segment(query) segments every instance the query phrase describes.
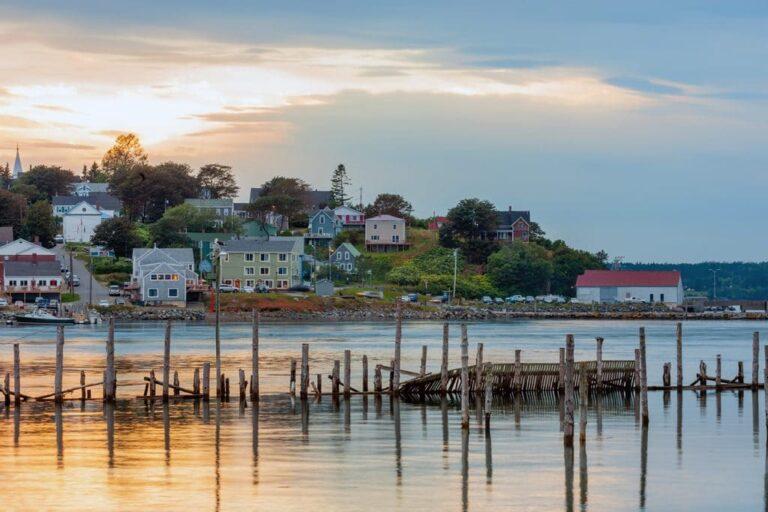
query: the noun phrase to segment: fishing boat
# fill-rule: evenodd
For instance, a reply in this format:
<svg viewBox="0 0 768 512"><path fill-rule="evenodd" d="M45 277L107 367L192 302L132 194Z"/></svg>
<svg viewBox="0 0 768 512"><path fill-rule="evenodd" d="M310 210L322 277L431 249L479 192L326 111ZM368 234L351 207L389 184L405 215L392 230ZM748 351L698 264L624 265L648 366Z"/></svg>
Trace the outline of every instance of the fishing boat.
<svg viewBox="0 0 768 512"><path fill-rule="evenodd" d="M56 316L42 309L36 309L35 311L24 314L18 314L14 315L14 319L19 323L50 324L74 324L75 322L74 318Z"/></svg>

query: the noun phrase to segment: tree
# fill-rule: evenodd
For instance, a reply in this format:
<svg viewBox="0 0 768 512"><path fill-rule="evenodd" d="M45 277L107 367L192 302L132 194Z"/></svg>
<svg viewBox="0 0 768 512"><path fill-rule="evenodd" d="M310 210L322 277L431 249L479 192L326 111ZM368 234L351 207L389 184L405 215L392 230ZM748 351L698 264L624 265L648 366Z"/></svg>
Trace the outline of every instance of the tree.
<svg viewBox="0 0 768 512"><path fill-rule="evenodd" d="M76 180L75 176L71 171L63 169L58 166L51 166L39 165L33 167L19 178L14 184L35 186L40 196L50 201L53 196L58 195L66 195L70 193L71 186Z"/></svg>
<svg viewBox="0 0 768 512"><path fill-rule="evenodd" d="M197 176L198 188L207 190L211 199L230 198L237 196L239 188L236 183L234 175L230 166L215 163L205 165L199 169Z"/></svg>
<svg viewBox="0 0 768 512"><path fill-rule="evenodd" d="M350 196L346 194L345 189L346 186L351 184L344 165L340 163L333 172L331 180L331 199L329 207L334 208L348 204L351 200Z"/></svg>
<svg viewBox="0 0 768 512"><path fill-rule="evenodd" d="M413 208L410 202L409 202L399 194L383 193L377 196L372 204L368 205L365 209L365 213L366 217L373 217L379 215L391 215L396 217L403 218L410 222Z"/></svg>
<svg viewBox="0 0 768 512"><path fill-rule="evenodd" d="M5 226L10 225L17 236L21 231L27 208L27 202L24 196L10 191L0 189L0 226Z"/></svg>
<svg viewBox="0 0 768 512"><path fill-rule="evenodd" d="M95 228L91 241L94 245L101 245L114 251L116 256L121 257L126 257L130 256L133 248L142 246L143 242L135 224L131 220L126 217L115 217L115 218L104 220Z"/></svg>
<svg viewBox="0 0 768 512"><path fill-rule="evenodd" d="M83 166L82 177L83 181L95 183L106 183L109 181L109 177L108 173L99 167L98 163L94 161L91 165L90 168L85 165Z"/></svg>
<svg viewBox="0 0 768 512"><path fill-rule="evenodd" d="M549 283L553 273L553 266L549 252L539 245L517 241L505 246L488 257L487 272L488 277L494 286L505 293L511 294L536 295L548 292Z"/></svg>
<svg viewBox="0 0 768 512"><path fill-rule="evenodd" d="M46 199L46 196L33 185L23 183L19 180L15 180L10 188L10 191L23 197L26 202L30 204L37 201Z"/></svg>
<svg viewBox="0 0 768 512"><path fill-rule="evenodd" d="M262 193L260 197L249 205L249 209L257 219L264 221L268 213L280 214L284 217L286 225L290 225L290 221L295 220L306 213L308 194L310 190L309 186L302 179L276 176L262 185Z"/></svg>
<svg viewBox="0 0 768 512"><path fill-rule="evenodd" d="M0 165L0 189L8 189L10 185L12 178L12 173L11 175L9 164L6 162L5 166Z"/></svg>
<svg viewBox="0 0 768 512"><path fill-rule="evenodd" d="M497 215L495 207L491 202L474 198L462 200L454 207L449 210L446 223L442 226L439 232L440 244L445 247L461 247L462 252L471 263L484 263L488 257L498 246L493 237L487 235L494 232L497 224Z"/></svg>
<svg viewBox="0 0 768 512"><path fill-rule="evenodd" d="M552 256L553 272L550 289L551 293L566 296L575 296L575 285L577 277L586 270L591 269L604 269L605 265L604 260L600 258L600 254L593 254L586 251L578 250L569 247L561 240L557 240L552 245Z"/></svg>
<svg viewBox="0 0 768 512"><path fill-rule="evenodd" d="M34 203L30 206L23 225L21 229L21 236L28 240L37 240L43 246L50 247L54 245L54 238L57 232L57 224L52 212L51 204L46 201L42 200Z"/></svg>
<svg viewBox="0 0 768 512"><path fill-rule="evenodd" d="M167 208L183 203L184 199L197 196L197 184L188 165L171 162L166 162L156 166L136 165L125 172L121 171L113 174L110 184L111 191L123 201L123 207L127 216L132 220L140 219L144 222L153 222L162 217Z"/></svg>
<svg viewBox="0 0 768 512"><path fill-rule="evenodd" d="M140 142L138 137L132 133L122 134L117 136L114 144L104 155L102 159L101 166L102 170L110 179L115 173L128 171L133 167L147 164L148 157Z"/></svg>

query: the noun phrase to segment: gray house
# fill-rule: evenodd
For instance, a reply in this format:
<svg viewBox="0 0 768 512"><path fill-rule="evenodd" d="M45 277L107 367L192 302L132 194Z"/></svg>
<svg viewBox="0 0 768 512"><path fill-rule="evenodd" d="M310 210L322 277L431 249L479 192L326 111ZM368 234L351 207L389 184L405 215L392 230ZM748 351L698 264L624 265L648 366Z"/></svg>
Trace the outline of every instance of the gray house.
<svg viewBox="0 0 768 512"><path fill-rule="evenodd" d="M345 242L340 245L331 255L331 262L338 268L347 272L353 272L357 270L357 263L358 259L361 255L360 251L355 248L351 243Z"/></svg>
<svg viewBox="0 0 768 512"><path fill-rule="evenodd" d="M146 303L169 304L182 306L186 305L187 288L197 285L199 281L198 274L194 272L194 263L193 250L189 248L134 248L132 259L133 267L131 281L131 287L134 291L134 298Z"/></svg>

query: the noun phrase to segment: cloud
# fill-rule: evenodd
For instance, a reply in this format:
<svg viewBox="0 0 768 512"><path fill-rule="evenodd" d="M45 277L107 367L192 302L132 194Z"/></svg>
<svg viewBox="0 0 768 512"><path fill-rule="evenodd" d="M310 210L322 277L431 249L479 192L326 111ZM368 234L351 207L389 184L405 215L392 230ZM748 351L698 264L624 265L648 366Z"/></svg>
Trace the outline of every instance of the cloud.
<svg viewBox="0 0 768 512"><path fill-rule="evenodd" d="M0 115L0 126L4 129L30 129L40 127L42 124L34 120L23 117L12 115Z"/></svg>
<svg viewBox="0 0 768 512"><path fill-rule="evenodd" d="M681 87L643 78L631 77L613 77L603 80L608 84L627 89L638 91L644 93L664 95L681 95L686 93L685 89Z"/></svg>
<svg viewBox="0 0 768 512"><path fill-rule="evenodd" d="M66 112L70 113L73 112L72 109L65 107L57 105L50 105L38 104L33 106L34 108L51 111L58 112Z"/></svg>

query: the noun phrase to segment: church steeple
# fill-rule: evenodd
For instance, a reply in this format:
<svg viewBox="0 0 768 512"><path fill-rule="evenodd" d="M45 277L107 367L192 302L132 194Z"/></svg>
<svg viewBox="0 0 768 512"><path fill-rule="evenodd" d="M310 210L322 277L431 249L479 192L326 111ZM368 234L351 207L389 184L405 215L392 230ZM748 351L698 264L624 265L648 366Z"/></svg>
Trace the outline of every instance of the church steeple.
<svg viewBox="0 0 768 512"><path fill-rule="evenodd" d="M21 163L18 144L17 143L15 161L12 176L14 180L20 178L23 172L23 168Z"/></svg>

